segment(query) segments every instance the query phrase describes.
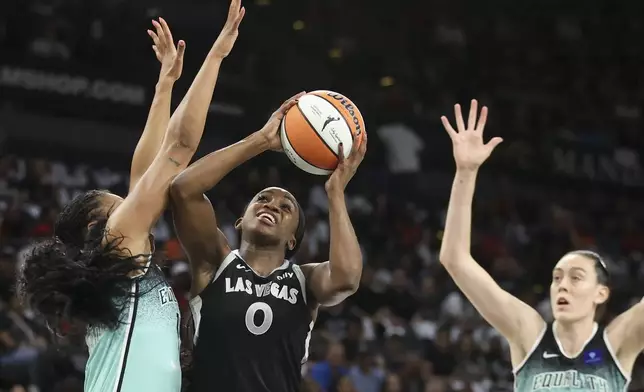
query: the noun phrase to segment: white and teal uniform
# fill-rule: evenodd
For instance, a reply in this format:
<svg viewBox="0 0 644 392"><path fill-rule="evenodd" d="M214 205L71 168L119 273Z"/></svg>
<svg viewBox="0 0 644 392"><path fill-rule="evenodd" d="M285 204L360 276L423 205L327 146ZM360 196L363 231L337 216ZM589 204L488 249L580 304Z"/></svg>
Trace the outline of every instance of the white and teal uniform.
<svg viewBox="0 0 644 392"><path fill-rule="evenodd" d="M89 349L89 359L86 366L84 391L92 392L179 392L181 388L180 345L179 329L180 321L180 311L175 297L162 272L157 266L153 265L147 269L145 274L133 279L132 288L133 295L122 314L122 323L115 329L89 328L86 337L86 342Z"/></svg>

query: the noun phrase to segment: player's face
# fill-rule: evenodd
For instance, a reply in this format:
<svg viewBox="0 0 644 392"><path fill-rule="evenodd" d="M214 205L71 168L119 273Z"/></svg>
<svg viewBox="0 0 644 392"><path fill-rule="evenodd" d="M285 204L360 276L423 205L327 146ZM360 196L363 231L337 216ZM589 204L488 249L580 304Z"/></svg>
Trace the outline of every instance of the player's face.
<svg viewBox="0 0 644 392"><path fill-rule="evenodd" d="M299 217L298 207L294 197L287 191L281 188L275 187L265 189L257 194L253 199L246 210L242 220L242 230L261 234L264 238L272 238L287 243L294 240L294 234L297 228Z"/></svg>
<svg viewBox="0 0 644 392"><path fill-rule="evenodd" d="M551 302L554 318L563 321L575 321L589 316L594 317L596 306L608 300L608 288L598 283L594 261L582 255L568 254L561 259L554 268L552 282L550 290Z"/></svg>

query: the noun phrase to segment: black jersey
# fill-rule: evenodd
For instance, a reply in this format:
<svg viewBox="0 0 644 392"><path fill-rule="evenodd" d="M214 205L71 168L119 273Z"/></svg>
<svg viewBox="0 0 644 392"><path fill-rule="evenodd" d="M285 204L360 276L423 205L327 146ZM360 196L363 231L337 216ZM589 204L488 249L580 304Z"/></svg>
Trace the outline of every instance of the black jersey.
<svg viewBox="0 0 644 392"><path fill-rule="evenodd" d="M626 391L630 379L622 370L607 340L604 329L595 324L593 334L584 346L581 352L572 358L565 355L554 333L553 324L547 324L542 335L524 361L515 370L515 391L520 392L544 391L553 392L592 391L611 392L619 392Z"/></svg>
<svg viewBox="0 0 644 392"><path fill-rule="evenodd" d="M311 309L307 304L307 295L304 275L299 267L287 261L266 277L259 276L251 269L235 249L226 257L211 282L200 295L190 301L195 331L193 338L194 346L190 385L187 389L192 392L292 392L299 391L301 383L301 366L307 360L310 335L313 324Z"/></svg>

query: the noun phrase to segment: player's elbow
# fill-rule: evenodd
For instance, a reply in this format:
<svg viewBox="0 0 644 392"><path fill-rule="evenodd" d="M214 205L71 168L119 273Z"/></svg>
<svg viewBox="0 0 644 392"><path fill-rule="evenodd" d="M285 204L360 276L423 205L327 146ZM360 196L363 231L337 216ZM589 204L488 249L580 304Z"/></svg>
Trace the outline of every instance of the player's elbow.
<svg viewBox="0 0 644 392"><path fill-rule="evenodd" d="M362 269L361 266L359 268L357 267L348 268L341 271L337 274L332 274L332 280L333 292L345 294L347 296L354 294L358 290L361 278Z"/></svg>
<svg viewBox="0 0 644 392"><path fill-rule="evenodd" d="M186 174L186 170L178 175L174 178L170 185L170 197L173 202L185 201L189 199L197 193L192 190L190 183L189 178Z"/></svg>
<svg viewBox="0 0 644 392"><path fill-rule="evenodd" d="M174 150L181 150L186 154L190 154L191 158L196 151L200 141L201 133L196 131L193 127L188 126L182 121L173 122L172 120L168 126L164 143L170 148Z"/></svg>
<svg viewBox="0 0 644 392"><path fill-rule="evenodd" d="M341 294L342 293L348 297L356 293L359 287L359 279L347 283L339 287L338 290Z"/></svg>
<svg viewBox="0 0 644 392"><path fill-rule="evenodd" d="M443 246L440 251L439 256L439 261L443 266L453 263L453 261L458 257L452 252L446 251Z"/></svg>
<svg viewBox="0 0 644 392"><path fill-rule="evenodd" d="M317 300L322 306L329 307L337 305L357 292L359 285L359 279L356 281L344 280L338 281L334 281L327 289L317 293L314 292Z"/></svg>
<svg viewBox="0 0 644 392"><path fill-rule="evenodd" d="M360 279L348 279L338 282L333 285L333 291L334 293L343 295L345 298L353 294L357 291L359 287Z"/></svg>
<svg viewBox="0 0 644 392"><path fill-rule="evenodd" d="M439 260L442 265L446 267L460 262L469 258L470 257L469 253L445 243L444 243L440 250L439 256Z"/></svg>

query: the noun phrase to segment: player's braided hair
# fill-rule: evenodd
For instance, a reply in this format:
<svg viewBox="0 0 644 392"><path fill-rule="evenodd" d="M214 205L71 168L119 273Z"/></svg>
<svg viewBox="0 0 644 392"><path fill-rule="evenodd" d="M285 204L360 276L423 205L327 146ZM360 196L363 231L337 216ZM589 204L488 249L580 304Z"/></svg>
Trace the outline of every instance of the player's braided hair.
<svg viewBox="0 0 644 392"><path fill-rule="evenodd" d="M100 211L100 197L108 191L100 190L91 190L77 196L69 203L64 208L59 214L54 225L54 233L61 241L70 246L80 248L84 247L86 237L88 236L88 228L90 224L94 222L99 223L106 218Z"/></svg>
<svg viewBox="0 0 644 392"><path fill-rule="evenodd" d="M37 243L26 258L18 279L18 293L23 301L44 316L50 328L57 333L63 333L63 322L67 323L112 328L119 324L122 311L133 294L131 290L132 280L128 275L144 268L137 260L144 255L132 255L119 248L123 238L115 237L105 244L107 215L98 211L100 191L89 191L77 197L64 208L57 219L54 230L56 234L53 238Z"/></svg>

